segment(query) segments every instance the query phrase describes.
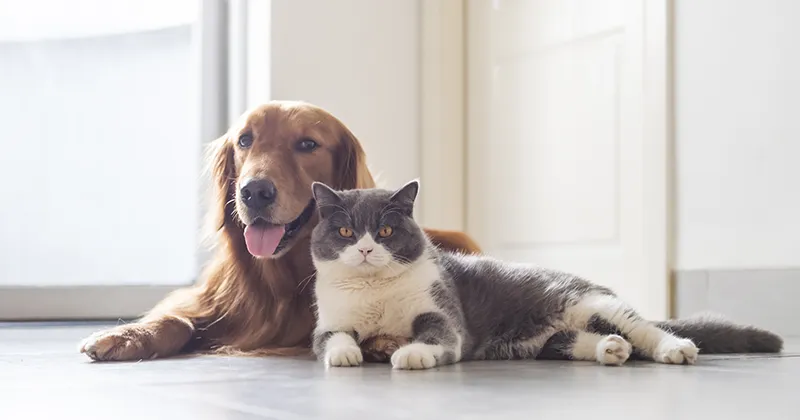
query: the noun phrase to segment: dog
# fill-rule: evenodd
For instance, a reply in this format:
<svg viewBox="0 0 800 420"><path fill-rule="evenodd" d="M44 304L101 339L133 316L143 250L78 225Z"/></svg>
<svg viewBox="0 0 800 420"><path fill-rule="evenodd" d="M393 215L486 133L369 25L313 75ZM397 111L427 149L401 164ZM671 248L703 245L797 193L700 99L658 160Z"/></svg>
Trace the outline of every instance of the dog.
<svg viewBox="0 0 800 420"><path fill-rule="evenodd" d="M259 355L309 355L310 338L314 324L313 297L314 270L309 251L309 234L318 220L311 191L311 182L320 181L339 189L372 188L375 182L366 164L364 151L358 140L344 124L322 108L302 102L274 101L245 112L224 135L209 145L209 161L213 187L212 202L207 217L214 245L214 253L198 284L173 292L137 321L92 334L80 344L79 350L95 361L120 361L162 358L189 352ZM429 229L425 231L441 248L468 253L477 253L481 250L469 236L460 232ZM380 340L367 341L365 352L380 360L401 342L384 337Z"/></svg>

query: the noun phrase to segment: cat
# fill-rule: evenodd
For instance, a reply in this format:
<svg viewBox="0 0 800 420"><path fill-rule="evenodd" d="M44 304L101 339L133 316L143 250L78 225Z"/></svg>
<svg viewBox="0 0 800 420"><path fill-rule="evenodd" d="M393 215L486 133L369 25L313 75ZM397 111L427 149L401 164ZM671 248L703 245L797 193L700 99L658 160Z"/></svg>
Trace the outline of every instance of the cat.
<svg viewBox="0 0 800 420"><path fill-rule="evenodd" d="M313 353L329 366L359 366L365 359L358 344L375 336L409 337L410 341L393 350L390 361L394 369L426 369L467 360L484 360L546 358L595 361L603 365L622 365L632 356L669 364L695 364L700 350L691 339L678 336L654 323L641 318L632 307L618 298L612 290L567 273L526 264L504 262L487 256L457 254L442 251L433 246L413 217L414 204L419 190L419 180L414 180L395 191L376 189L335 191L321 182L311 185L320 219L311 236L311 254L317 272L315 287L317 322L312 341Z"/></svg>

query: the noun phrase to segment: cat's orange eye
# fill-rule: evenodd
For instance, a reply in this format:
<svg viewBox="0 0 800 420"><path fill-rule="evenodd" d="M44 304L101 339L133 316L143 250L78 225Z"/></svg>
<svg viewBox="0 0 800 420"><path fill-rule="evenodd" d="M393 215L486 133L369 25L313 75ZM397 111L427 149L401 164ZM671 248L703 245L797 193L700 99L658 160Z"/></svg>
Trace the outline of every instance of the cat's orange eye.
<svg viewBox="0 0 800 420"><path fill-rule="evenodd" d="M389 226L387 225L382 227L379 231L379 236L385 238L391 236L393 232L393 229Z"/></svg>
<svg viewBox="0 0 800 420"><path fill-rule="evenodd" d="M343 227L342 226L339 230L339 232L342 237L349 238L353 236L353 232L351 229Z"/></svg>

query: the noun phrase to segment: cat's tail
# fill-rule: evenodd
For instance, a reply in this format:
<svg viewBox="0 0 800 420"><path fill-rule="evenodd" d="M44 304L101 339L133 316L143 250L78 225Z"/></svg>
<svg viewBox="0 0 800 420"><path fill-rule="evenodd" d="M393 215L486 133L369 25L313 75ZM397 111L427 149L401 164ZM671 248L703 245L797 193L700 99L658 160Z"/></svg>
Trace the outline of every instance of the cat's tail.
<svg viewBox="0 0 800 420"><path fill-rule="evenodd" d="M749 353L780 353L783 347L783 339L775 333L752 326L736 324L717 315L705 313L684 319L674 319L656 323L659 327L673 333L678 336L691 339L700 349L701 354Z"/></svg>

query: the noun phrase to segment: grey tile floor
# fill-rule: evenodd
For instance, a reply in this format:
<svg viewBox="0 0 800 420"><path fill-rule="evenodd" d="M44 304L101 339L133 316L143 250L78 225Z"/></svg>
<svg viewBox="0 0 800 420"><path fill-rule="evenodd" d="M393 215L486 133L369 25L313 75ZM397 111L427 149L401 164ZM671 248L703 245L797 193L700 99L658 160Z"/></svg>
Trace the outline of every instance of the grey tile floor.
<svg viewBox="0 0 800 420"><path fill-rule="evenodd" d="M362 419L558 419L589 418L593 420L634 418L643 420L736 419L800 419L800 341L790 341L787 351L781 356L703 356L696 366L665 366L648 363L633 363L621 368L602 367L592 363L537 361L467 363L424 372L397 372L383 365L328 370L314 361L300 359L219 357L208 356L128 363L93 363L76 352L77 341L101 325L0 324L0 419L115 419Z"/></svg>

